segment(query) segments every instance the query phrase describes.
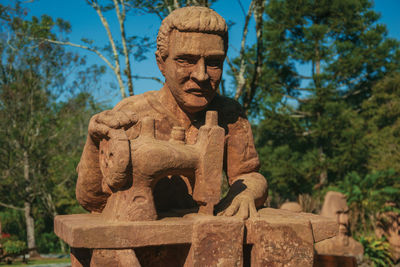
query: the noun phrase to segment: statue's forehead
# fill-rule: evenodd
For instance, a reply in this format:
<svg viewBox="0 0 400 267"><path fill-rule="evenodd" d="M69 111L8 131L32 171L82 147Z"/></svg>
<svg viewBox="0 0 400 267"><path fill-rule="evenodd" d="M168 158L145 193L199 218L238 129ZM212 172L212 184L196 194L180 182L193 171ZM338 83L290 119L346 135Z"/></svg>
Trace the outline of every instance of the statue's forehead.
<svg viewBox="0 0 400 267"><path fill-rule="evenodd" d="M195 32L182 32L175 30L171 33L170 37L169 50L170 54L182 54L205 55L218 55L222 56L225 54L224 49L224 41L222 37L216 34L209 33Z"/></svg>

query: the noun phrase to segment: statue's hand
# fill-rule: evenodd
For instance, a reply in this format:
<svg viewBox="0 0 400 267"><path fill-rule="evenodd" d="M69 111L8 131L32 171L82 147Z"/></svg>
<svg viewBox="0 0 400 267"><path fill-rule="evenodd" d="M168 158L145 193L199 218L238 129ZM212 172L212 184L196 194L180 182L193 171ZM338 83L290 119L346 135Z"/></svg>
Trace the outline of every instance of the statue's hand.
<svg viewBox="0 0 400 267"><path fill-rule="evenodd" d="M137 116L132 112L115 111L111 110L107 110L93 116L89 123L88 132L95 145L98 147L100 141L105 138L109 138L113 129L117 130L120 129L127 129L133 125L137 122Z"/></svg>
<svg viewBox="0 0 400 267"><path fill-rule="evenodd" d="M130 150L129 141L124 130L127 129L137 122L137 117L132 113L119 111L107 110L93 116L90 121L88 132L93 144L99 151L99 166L103 177L102 184L103 192L111 194L111 189L118 189L127 185L129 181L128 168L130 161Z"/></svg>
<svg viewBox="0 0 400 267"><path fill-rule="evenodd" d="M258 215L255 204L255 199L253 195L250 191L246 190L245 190L235 196L232 201L230 205L223 211L219 213L218 212L218 216L232 216L243 219L246 219L250 217L257 217Z"/></svg>

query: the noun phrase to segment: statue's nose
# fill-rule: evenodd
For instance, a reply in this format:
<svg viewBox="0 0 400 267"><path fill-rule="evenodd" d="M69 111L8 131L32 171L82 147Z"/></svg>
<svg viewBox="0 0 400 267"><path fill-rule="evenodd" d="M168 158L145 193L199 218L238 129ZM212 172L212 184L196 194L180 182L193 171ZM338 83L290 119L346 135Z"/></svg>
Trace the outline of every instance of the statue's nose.
<svg viewBox="0 0 400 267"><path fill-rule="evenodd" d="M342 224L347 225L348 223L348 214L344 213L340 213L339 216L339 224Z"/></svg>
<svg viewBox="0 0 400 267"><path fill-rule="evenodd" d="M202 56L198 61L193 70L191 74L191 78L200 82L203 82L209 79L209 74L208 76L207 71L204 58Z"/></svg>

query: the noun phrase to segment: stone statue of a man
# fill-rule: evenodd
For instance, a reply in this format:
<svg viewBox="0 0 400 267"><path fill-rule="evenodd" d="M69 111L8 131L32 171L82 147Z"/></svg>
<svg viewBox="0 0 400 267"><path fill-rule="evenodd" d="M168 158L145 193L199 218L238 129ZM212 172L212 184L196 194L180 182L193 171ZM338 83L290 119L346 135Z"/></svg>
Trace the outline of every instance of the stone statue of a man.
<svg viewBox="0 0 400 267"><path fill-rule="evenodd" d="M267 181L258 171L260 163L255 149L250 125L240 105L236 102L217 93L223 70L223 64L228 48L228 37L227 26L223 18L211 9L203 7L185 7L174 11L164 19L158 33L156 59L159 68L165 78L165 85L158 91L152 91L124 99L111 110L104 111L92 117L89 124L88 136L78 168L78 178L76 190L77 199L84 208L93 212L101 212L105 206L110 195L121 188L104 184L99 164L99 144L101 140L109 137L110 130L123 129L130 141L137 138L140 132L141 120L145 117L150 117L155 120L155 138L159 140L169 140L173 126L183 127L185 131L185 144L195 144L199 129L204 123L206 111L213 110L218 111L218 125L225 129L223 166L231 187L231 193L218 206L221 215L245 218L256 214L256 208L264 203L267 193ZM167 211L173 209L189 209L197 206L191 197L192 190L191 185L185 177L178 175L162 178L153 188L154 200L157 211ZM147 162L153 159L142 159Z"/></svg>
<svg viewBox="0 0 400 267"><path fill-rule="evenodd" d="M346 196L339 192L329 191L325 196L325 198L321 212L321 215L336 220L339 225L339 234L332 238L324 240L316 244L315 247L317 254L326 255L349 256L353 256L359 261L361 260L364 252L363 246L358 242L352 238L350 234L349 223L349 209L347 205Z"/></svg>

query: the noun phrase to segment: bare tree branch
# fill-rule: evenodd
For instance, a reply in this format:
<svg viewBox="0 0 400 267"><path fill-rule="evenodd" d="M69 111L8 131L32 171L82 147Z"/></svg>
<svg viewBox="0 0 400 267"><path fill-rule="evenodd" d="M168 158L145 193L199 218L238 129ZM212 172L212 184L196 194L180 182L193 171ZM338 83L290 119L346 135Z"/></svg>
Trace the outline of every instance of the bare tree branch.
<svg viewBox="0 0 400 267"><path fill-rule="evenodd" d="M165 83L162 80L156 77L149 77L145 76L133 75L132 77L135 79L144 79L153 80L163 85Z"/></svg>
<svg viewBox="0 0 400 267"><path fill-rule="evenodd" d="M314 90L313 89L305 88L296 87L293 89L301 91L305 91L314 92Z"/></svg>
<svg viewBox="0 0 400 267"><path fill-rule="evenodd" d="M250 86L246 95L245 100L243 103L245 110L248 110L253 99L258 85L259 78L261 77L263 57L263 42L262 38L263 26L264 1L265 0L256 0L254 3L254 15L256 23L256 36L257 40L256 49L256 61L254 65L254 70L251 82L250 81Z"/></svg>
<svg viewBox="0 0 400 267"><path fill-rule="evenodd" d="M102 12L100 7L95 0L87 0L87 3L94 8L98 15L107 33L108 38L113 52L115 67L114 73L115 73L119 84L122 97L125 98L126 96L125 90L125 86L122 79L121 74L119 58L117 49L113 38L111 32L109 25Z"/></svg>
<svg viewBox="0 0 400 267"><path fill-rule="evenodd" d="M247 14L245 18L245 22L242 35L240 54L239 55L240 61L238 74L235 77L237 82L237 86L235 96L235 100L238 100L242 93L245 83L245 79L244 74L246 66L245 61L244 52L245 54L245 46L248 30L248 26L253 10L253 8L255 0L252 0L249 6L249 8Z"/></svg>
<svg viewBox="0 0 400 267"><path fill-rule="evenodd" d="M314 133L314 131L308 130L310 131L306 131L301 134L303 136L308 136Z"/></svg>
<svg viewBox="0 0 400 267"><path fill-rule="evenodd" d="M237 70L234 66L230 60L228 56L226 56L226 61L231 70L232 71L234 76L236 77L238 74Z"/></svg>
<svg viewBox="0 0 400 267"><path fill-rule="evenodd" d="M6 207L7 208L11 208L11 209L24 211L24 208L18 207L15 206L10 204L6 204L2 202L0 202L0 206Z"/></svg>
<svg viewBox="0 0 400 267"><path fill-rule="evenodd" d="M40 39L40 40L51 43L62 45L67 45L69 46L81 48L92 52L98 55L115 73L116 69L111 63L101 52L96 49L86 46L69 42L60 41L48 39Z"/></svg>
<svg viewBox="0 0 400 267"><path fill-rule="evenodd" d="M134 95L133 87L131 70L129 54L126 41L125 24L125 20L126 14L124 0L121 0L122 12L122 14L120 10L118 0L113 0L115 7L120 27L122 43L123 47L123 51L125 59L125 70L124 72L127 78L128 84L128 91L130 96Z"/></svg>
<svg viewBox="0 0 400 267"><path fill-rule="evenodd" d="M246 13L242 3L241 0L237 0L238 3L241 9L244 16L246 16Z"/></svg>
<svg viewBox="0 0 400 267"><path fill-rule="evenodd" d="M312 100L308 99L302 99L289 95L285 94L281 94L282 96L287 98L295 100L301 103L306 103Z"/></svg>

